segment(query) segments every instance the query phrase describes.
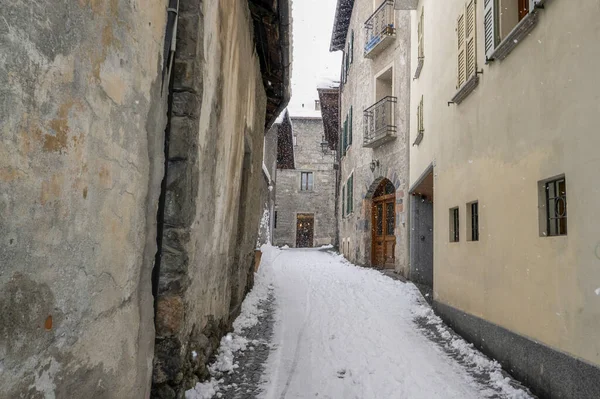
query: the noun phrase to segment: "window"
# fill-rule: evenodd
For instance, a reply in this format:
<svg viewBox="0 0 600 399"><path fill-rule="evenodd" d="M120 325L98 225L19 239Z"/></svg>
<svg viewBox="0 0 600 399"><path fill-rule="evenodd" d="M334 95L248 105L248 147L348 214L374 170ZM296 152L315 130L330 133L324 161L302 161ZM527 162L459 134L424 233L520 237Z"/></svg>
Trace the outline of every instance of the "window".
<svg viewBox="0 0 600 399"><path fill-rule="evenodd" d="M476 17L475 0L470 0L467 4L464 12L459 16L457 24L458 54L458 61L457 65L458 71L458 82L457 87L459 88L472 77L475 75L476 69Z"/></svg>
<svg viewBox="0 0 600 399"><path fill-rule="evenodd" d="M278 213L276 210L274 213L274 228L277 228L277 223Z"/></svg>
<svg viewBox="0 0 600 399"><path fill-rule="evenodd" d="M354 30L351 31L350 44L350 52L349 50L350 58L350 64L354 63L353 62L354 54Z"/></svg>
<svg viewBox="0 0 600 399"><path fill-rule="evenodd" d="M539 183L541 193L540 198L543 202L540 208L542 211L540 215L541 223L541 236L560 236L567 235L567 204L566 183L565 176L560 177L546 180Z"/></svg>
<svg viewBox="0 0 600 399"><path fill-rule="evenodd" d="M315 100L315 109L316 111L320 111L321 109L321 104L319 100Z"/></svg>
<svg viewBox="0 0 600 399"><path fill-rule="evenodd" d="M352 128L353 120L352 122L353 107L351 106L345 119L344 123L342 140L341 141L341 157L345 156L348 148L352 145Z"/></svg>
<svg viewBox="0 0 600 399"><path fill-rule="evenodd" d="M477 201L467 204L467 212L468 232L468 241L479 241L479 221L478 202Z"/></svg>
<svg viewBox="0 0 600 399"><path fill-rule="evenodd" d="M312 191L313 189L313 173L311 172L301 172L301 191Z"/></svg>
<svg viewBox="0 0 600 399"><path fill-rule="evenodd" d="M487 61L498 59L504 59L520 41L526 37L536 24L537 20L534 16L535 4L540 0L484 0L484 22L485 52Z"/></svg>
<svg viewBox="0 0 600 399"><path fill-rule="evenodd" d="M348 179L346 185L347 192L346 195L346 214L349 215L354 212L353 211L353 173Z"/></svg>
<svg viewBox="0 0 600 399"><path fill-rule="evenodd" d="M457 56L457 91L450 102L458 105L477 87L479 80L477 71L476 36L476 13L475 0L469 0L466 5L463 13L458 17L456 30L457 34L457 43L458 47Z"/></svg>
<svg viewBox="0 0 600 399"><path fill-rule="evenodd" d="M455 208L450 209L450 242L459 242L459 208L457 207Z"/></svg>
<svg viewBox="0 0 600 399"><path fill-rule="evenodd" d="M345 210L346 204L346 185L343 185L342 190L342 205L341 203L342 218L345 218L346 214Z"/></svg>
<svg viewBox="0 0 600 399"><path fill-rule="evenodd" d="M418 60L414 78L415 79L419 78L424 62L424 7L422 7L419 19L418 26Z"/></svg>

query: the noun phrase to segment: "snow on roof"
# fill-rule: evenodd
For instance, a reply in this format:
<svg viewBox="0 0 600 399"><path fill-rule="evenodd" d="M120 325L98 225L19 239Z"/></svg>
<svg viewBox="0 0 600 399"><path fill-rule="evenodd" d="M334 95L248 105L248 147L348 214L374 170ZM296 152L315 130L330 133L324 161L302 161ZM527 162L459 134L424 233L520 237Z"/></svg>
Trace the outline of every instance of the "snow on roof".
<svg viewBox="0 0 600 399"><path fill-rule="evenodd" d="M334 89L339 88L340 84L340 82L334 79L325 77L323 77L318 81L317 85L317 89Z"/></svg>
<svg viewBox="0 0 600 399"><path fill-rule="evenodd" d="M290 112L290 117L293 118L316 118L321 119L322 115L321 111L314 110L314 109L301 108L299 109L291 109Z"/></svg>

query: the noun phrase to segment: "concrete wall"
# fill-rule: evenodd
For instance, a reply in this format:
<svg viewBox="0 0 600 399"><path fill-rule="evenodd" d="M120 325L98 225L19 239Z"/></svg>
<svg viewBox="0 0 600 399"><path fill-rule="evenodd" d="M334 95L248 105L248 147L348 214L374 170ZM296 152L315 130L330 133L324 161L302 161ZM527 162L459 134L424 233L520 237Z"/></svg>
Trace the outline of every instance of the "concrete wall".
<svg viewBox="0 0 600 399"><path fill-rule="evenodd" d="M178 38L172 126L170 142L168 180L165 213L165 226L157 312L157 337L153 393L155 397L170 398L181 394L207 375L206 365L237 312L244 295L252 284L254 255L263 203L265 184L262 170L266 98L253 36L253 27L247 1L228 0L216 2L183 1Z"/></svg>
<svg viewBox="0 0 600 399"><path fill-rule="evenodd" d="M296 247L296 217L298 213L314 213L314 246L326 245L335 243L335 176L334 164L335 154L332 150L326 156L321 149L321 145L323 134L323 122L321 118L292 118L293 134L296 138L296 145L294 149L296 169L278 169L277 174L277 187L276 210L278 215L277 220L277 227L274 231L275 244ZM314 186L312 191L301 191L301 172L313 172L314 180Z"/></svg>
<svg viewBox="0 0 600 399"><path fill-rule="evenodd" d="M364 24L381 3L376 4L371 0L355 0L346 42L348 42L353 29L355 37L353 62L350 66L347 83L341 86L341 105L340 114L342 126L351 106L353 107L353 143L341 161L341 172L340 190L352 173L354 174L354 213L344 218L339 217L339 240L345 256L351 261L363 265L371 265L371 201L365 198L373 182L382 178L388 178L396 188L396 248L395 252L396 270L406 275L408 271L408 247L407 212L406 206L408 187L408 145L410 72L409 67L410 33L410 15L406 12L395 11L396 37L392 44L372 60L362 57L365 41ZM398 98L395 108L395 123L397 127L397 139L374 149L362 147L364 130L363 111L376 102L376 76L393 66L393 81L392 95ZM372 160L379 160L379 166L372 172L369 167ZM340 127L340 141L344 131ZM342 195L339 200L341 210Z"/></svg>
<svg viewBox="0 0 600 399"><path fill-rule="evenodd" d="M107 0L83 1L69 2L43 1L31 2L3 2L0 29L0 311L0 396L7 398L37 397L143 398L149 395L154 333L150 276L156 248L156 214L163 168L163 146L166 117L166 90L161 92L162 55L167 12L165 1L120 2Z"/></svg>
<svg viewBox="0 0 600 399"><path fill-rule="evenodd" d="M600 49L591 38L598 38L600 23L596 17L600 10L598 2L581 2L575 8L570 2L548 1L544 10L538 10L539 23L505 60L485 65L483 33L483 3L477 2L477 67L483 71L479 85L459 106L446 106L456 91L456 50L455 23L465 3L459 0L451 1L421 0L419 7L425 6L425 60L421 77L412 83L411 139L416 138L415 119L417 104L423 94L425 134L422 144L411 151L411 184L433 162L435 166L434 237L434 293L436 301L480 318L597 366L600 362L600 297L596 291L600 286L600 246L597 205L600 201L600 192L595 183L600 165L597 150L600 140L597 131L599 120L598 83L595 79ZM538 181L565 173L566 178L568 207L568 235L559 237L540 236L538 208ZM466 242L466 203L479 200L480 218L480 241ZM460 243L449 243L449 208L460 206ZM416 21L419 13L412 12L412 70L416 64ZM532 372L540 373L539 363Z"/></svg>

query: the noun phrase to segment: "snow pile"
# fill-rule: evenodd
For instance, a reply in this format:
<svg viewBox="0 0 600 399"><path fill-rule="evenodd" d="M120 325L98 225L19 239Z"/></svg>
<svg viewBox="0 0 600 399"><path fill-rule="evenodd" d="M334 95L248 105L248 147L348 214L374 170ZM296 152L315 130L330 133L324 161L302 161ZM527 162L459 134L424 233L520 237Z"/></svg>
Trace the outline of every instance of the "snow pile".
<svg viewBox="0 0 600 399"><path fill-rule="evenodd" d="M527 399L532 397L523 390L515 388L512 384L514 381L504 375L500 364L496 361L490 359L474 348L473 344L468 343L463 339L451 333L449 329L439 317L435 315L432 309L426 305L421 304L412 309L415 319L423 318L428 325L435 327L440 337L445 340L446 349L450 349L454 353L456 357L479 373L488 377L491 385L500 391L506 398L515 399Z"/></svg>
<svg viewBox="0 0 600 399"><path fill-rule="evenodd" d="M244 331L256 325L264 312L259 308L260 303L266 299L272 289L270 267L274 258L280 253L278 249L267 244L260 247L263 253L259 270L255 278L255 285L242 303L241 313L233 324L234 332L226 335L221 340L219 350L215 361L208 367L211 375L219 376L225 373L230 373L239 367L235 360L235 354L240 351L245 351L249 344L256 343L244 337ZM196 384L194 388L185 392L185 399L208 399L215 396L220 397L219 386L224 380L213 378L208 381Z"/></svg>
<svg viewBox="0 0 600 399"><path fill-rule="evenodd" d="M210 399L217 395L218 395L219 388L218 385L224 381L220 380L217 380L213 378L213 379L203 383L197 383L194 389L186 391L185 395L185 399Z"/></svg>

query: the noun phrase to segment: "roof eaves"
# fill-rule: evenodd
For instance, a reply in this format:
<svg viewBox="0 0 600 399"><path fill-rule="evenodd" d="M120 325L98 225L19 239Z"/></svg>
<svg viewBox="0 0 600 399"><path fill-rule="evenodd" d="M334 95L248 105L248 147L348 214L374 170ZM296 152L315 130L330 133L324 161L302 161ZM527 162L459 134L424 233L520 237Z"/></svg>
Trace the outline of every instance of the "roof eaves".
<svg viewBox="0 0 600 399"><path fill-rule="evenodd" d="M338 0L337 3L335 16L331 40L330 47L331 52L343 50L344 48L353 8L354 0Z"/></svg>

